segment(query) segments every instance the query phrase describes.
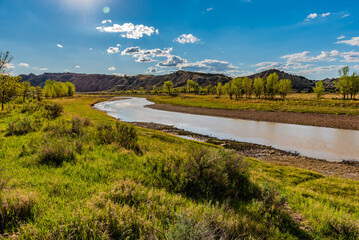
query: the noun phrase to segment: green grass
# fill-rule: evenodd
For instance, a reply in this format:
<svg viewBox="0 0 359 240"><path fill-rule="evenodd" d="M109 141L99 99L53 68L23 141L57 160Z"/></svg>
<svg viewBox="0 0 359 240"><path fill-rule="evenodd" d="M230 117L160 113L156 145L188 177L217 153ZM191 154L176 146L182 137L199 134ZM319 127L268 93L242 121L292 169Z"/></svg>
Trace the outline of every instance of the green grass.
<svg viewBox="0 0 359 240"><path fill-rule="evenodd" d="M99 144L96 134L97 128L100 124L110 124L115 128L116 120L101 112L92 109L90 105L105 98L89 96L52 100L64 106L64 112L58 119L47 118L42 108L32 111L21 111L22 106L13 104L0 119L0 183L1 219L5 219L1 224L0 234L7 238L15 234L22 239L164 239L164 235L169 239L212 239L241 237L247 239L357 239L359 235L359 182L325 177L317 173L291 167L280 166L249 158L243 159L239 158L240 166L228 164L223 156L214 158L206 156L202 159L209 169L202 173L220 187L203 187L206 178L188 170L189 166L194 164L193 159L199 159L193 149L204 148L217 152L218 148L207 144L183 139L160 132L146 129L136 128L138 146L141 152L126 148L117 141ZM240 200L235 192L238 188L231 184L234 178L226 178L231 173L226 167L242 169L250 181L246 183L259 191L255 194L250 194ZM7 135L8 124L15 120L26 118L36 120L36 129L20 135ZM62 159L61 164L49 164L42 162L44 150L55 143L60 150L50 152L47 161ZM200 186L203 192L200 196L192 193L196 186ZM295 220L295 215L302 216L303 221L298 225ZM71 152L70 156L61 156L66 153L60 149L69 148ZM79 119L83 119L88 124L79 124ZM248 193L248 189L244 188L237 191ZM304 230L300 229L300 225L310 227ZM180 180L169 183L169 179Z"/></svg>
<svg viewBox="0 0 359 240"><path fill-rule="evenodd" d="M221 98L217 98L213 95L204 95L184 94L176 97L155 95L148 96L148 100L161 104L169 104L192 107L198 107L218 109L234 109L245 110L276 111L290 112L311 113L318 113L342 115L359 115L359 101L353 100L344 100L340 99L340 95L329 95L325 98L318 101L313 94L301 93L303 94L293 94L284 100L279 99L273 100L252 98L250 99L242 98L238 100L232 100L227 96L223 95Z"/></svg>

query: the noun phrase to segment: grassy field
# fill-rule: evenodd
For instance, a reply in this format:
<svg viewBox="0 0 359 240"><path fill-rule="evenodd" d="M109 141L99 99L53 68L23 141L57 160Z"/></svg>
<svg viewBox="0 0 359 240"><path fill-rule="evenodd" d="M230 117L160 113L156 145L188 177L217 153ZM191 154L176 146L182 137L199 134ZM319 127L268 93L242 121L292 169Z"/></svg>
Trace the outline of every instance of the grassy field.
<svg viewBox="0 0 359 240"><path fill-rule="evenodd" d="M223 95L220 99L213 95L205 95L183 94L176 97L161 95L153 95L148 97L149 100L161 104L170 104L183 106L198 107L221 109L234 109L245 110L250 109L264 111L302 112L309 113L316 113L335 114L339 115L343 114L348 115L359 115L359 101L353 100L342 100L340 94L329 94L324 96L326 97L318 101L314 94L306 93L302 93L298 94L291 94L284 100L279 99L273 100L252 98L250 99L242 98L238 100L231 100L227 95Z"/></svg>
<svg viewBox="0 0 359 240"><path fill-rule="evenodd" d="M359 239L359 182L327 177L317 173L290 167L279 166L239 156L235 152L227 151L211 145L179 138L161 132L133 127L124 123L115 125L117 121L103 113L92 109L90 105L105 99L98 96L81 96L81 97L52 100L44 104L34 102L23 105L13 104L7 107L7 111L0 114L0 202L0 233L2 237L16 237L20 239ZM53 101L64 106L64 112L56 117L58 106ZM193 98L211 102L209 97L198 97ZM154 97L160 99L171 100L167 97ZM228 102L224 98L217 101Z"/></svg>

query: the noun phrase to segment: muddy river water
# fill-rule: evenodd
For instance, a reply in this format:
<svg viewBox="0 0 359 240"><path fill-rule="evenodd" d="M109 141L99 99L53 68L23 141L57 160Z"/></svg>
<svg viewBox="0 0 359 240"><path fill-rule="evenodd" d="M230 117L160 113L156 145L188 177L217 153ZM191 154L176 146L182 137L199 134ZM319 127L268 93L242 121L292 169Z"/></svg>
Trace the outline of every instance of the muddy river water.
<svg viewBox="0 0 359 240"><path fill-rule="evenodd" d="M94 106L97 109L105 112L111 116L126 122L150 122L169 125L188 131L211 136L221 139L232 139L238 141L254 143L268 146L287 151L297 152L302 155L315 158L324 159L330 161L353 160L359 161L359 131L297 125L236 119L189 114L157 110L144 107L153 103L143 98L131 98L119 100L99 103Z"/></svg>

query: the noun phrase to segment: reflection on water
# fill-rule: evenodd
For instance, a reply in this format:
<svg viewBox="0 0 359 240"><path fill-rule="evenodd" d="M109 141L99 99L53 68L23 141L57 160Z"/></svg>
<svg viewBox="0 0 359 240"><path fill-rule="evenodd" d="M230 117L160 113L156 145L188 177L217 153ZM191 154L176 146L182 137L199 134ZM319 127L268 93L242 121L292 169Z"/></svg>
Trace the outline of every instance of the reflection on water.
<svg viewBox="0 0 359 240"><path fill-rule="evenodd" d="M169 125L189 131L201 134L208 135L222 139L228 139L265 145L288 151L294 151L306 156L332 161L349 160L359 160L359 131L306 126L245 120L206 116L156 110L143 107L153 103L143 98L132 98L116 101L103 102L95 105L95 108L107 112L109 115L126 122L151 122Z"/></svg>

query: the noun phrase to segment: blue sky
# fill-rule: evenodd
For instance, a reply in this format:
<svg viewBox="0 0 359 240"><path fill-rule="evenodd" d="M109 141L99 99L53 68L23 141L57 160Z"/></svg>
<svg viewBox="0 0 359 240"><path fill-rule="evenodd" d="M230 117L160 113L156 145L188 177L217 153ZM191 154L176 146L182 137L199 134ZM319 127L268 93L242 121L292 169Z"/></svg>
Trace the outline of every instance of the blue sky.
<svg viewBox="0 0 359 240"><path fill-rule="evenodd" d="M343 66L350 66L353 71L359 71L359 3L354 0L304 0L300 1L284 0L184 0L180 1L158 0L0 0L0 51L10 51L14 58L11 66L13 74L53 72L68 72L134 75L139 74L165 74L179 69L193 71L220 73L232 76L242 76L273 68L315 79L338 76L338 69Z"/></svg>

